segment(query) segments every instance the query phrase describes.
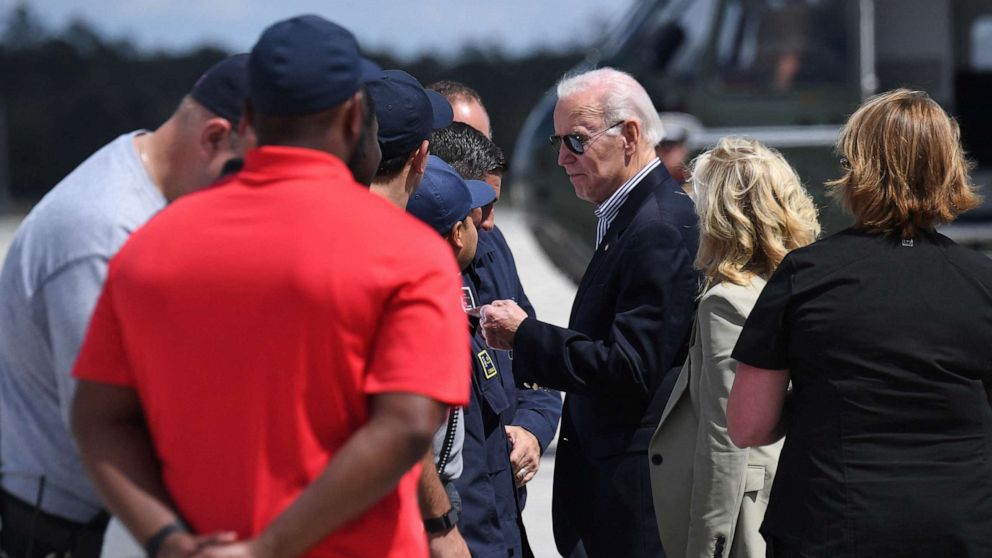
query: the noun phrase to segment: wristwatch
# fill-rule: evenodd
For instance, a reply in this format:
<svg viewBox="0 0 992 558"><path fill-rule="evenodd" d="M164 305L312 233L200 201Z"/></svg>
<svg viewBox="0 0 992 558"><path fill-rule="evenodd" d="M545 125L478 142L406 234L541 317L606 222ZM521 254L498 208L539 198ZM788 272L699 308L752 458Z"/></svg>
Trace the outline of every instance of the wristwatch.
<svg viewBox="0 0 992 558"><path fill-rule="evenodd" d="M425 529L428 534L437 534L446 531L456 525L459 519L458 511L452 507L451 509L439 517L424 519L424 525Z"/></svg>

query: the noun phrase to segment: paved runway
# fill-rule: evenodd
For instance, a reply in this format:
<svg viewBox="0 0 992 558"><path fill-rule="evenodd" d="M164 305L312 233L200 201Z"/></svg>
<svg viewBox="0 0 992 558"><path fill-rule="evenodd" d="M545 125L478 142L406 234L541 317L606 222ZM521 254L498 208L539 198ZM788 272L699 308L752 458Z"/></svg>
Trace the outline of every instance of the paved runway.
<svg viewBox="0 0 992 558"><path fill-rule="evenodd" d="M500 206L497 212L497 223L503 231L514 252L519 273L527 293L540 319L558 325L566 326L576 286L550 264L525 225L523 216L515 210ZM551 525L551 490L554 462L554 443L542 460L540 471L530 484L527 505L524 515L524 521L536 558L558 557L554 544ZM128 558L142 555L128 550L131 546L121 539L124 534L116 530L108 536L108 547L104 555L113 558ZM0 216L0 258L5 254L21 217Z"/></svg>

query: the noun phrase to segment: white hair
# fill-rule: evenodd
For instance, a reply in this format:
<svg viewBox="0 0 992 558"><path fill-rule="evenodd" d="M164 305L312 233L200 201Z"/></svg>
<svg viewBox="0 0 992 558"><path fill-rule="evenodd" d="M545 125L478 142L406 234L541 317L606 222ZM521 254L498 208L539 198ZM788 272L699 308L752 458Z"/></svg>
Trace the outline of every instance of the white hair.
<svg viewBox="0 0 992 558"><path fill-rule="evenodd" d="M600 109L603 113L604 125L608 126L619 121L634 120L640 123L645 143L653 148L664 136L663 125L650 97L640 83L630 74L609 67L605 67L574 75L566 75L557 83L557 94L560 100L593 89L602 89L603 93L600 99ZM613 135L619 134L620 130L614 129L606 133Z"/></svg>

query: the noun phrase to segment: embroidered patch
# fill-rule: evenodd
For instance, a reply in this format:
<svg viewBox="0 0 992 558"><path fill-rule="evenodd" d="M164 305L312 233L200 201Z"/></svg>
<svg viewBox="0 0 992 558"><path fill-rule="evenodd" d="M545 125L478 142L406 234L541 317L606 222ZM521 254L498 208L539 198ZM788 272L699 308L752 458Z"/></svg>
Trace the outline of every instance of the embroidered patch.
<svg viewBox="0 0 992 558"><path fill-rule="evenodd" d="M470 287L463 286L462 289L461 301L463 309L467 314L471 310L476 309L476 303L472 291Z"/></svg>
<svg viewBox="0 0 992 558"><path fill-rule="evenodd" d="M477 357L482 367L484 373L485 379L489 380L497 375L497 368L487 350L483 350L477 353Z"/></svg>

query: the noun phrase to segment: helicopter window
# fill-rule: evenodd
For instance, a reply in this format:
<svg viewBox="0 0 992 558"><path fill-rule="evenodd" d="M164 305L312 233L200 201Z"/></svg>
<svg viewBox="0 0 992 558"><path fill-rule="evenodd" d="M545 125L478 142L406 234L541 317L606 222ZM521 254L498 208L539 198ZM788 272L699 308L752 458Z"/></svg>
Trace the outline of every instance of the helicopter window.
<svg viewBox="0 0 992 558"><path fill-rule="evenodd" d="M875 4L876 70L879 92L901 87L924 90L940 103L950 107L953 101L952 88L953 69L952 48L952 0L877 0Z"/></svg>
<svg viewBox="0 0 992 558"><path fill-rule="evenodd" d="M985 15L976 19L972 25L971 34L971 69L975 71L986 72L992 71L992 15Z"/></svg>
<svg viewBox="0 0 992 558"><path fill-rule="evenodd" d="M691 76L698 72L702 56L706 50L709 32L716 5L715 0L678 0L671 3L655 14L643 25L643 30L635 43L640 64L645 70L656 71L667 70L676 75Z"/></svg>
<svg viewBox="0 0 992 558"><path fill-rule="evenodd" d="M794 89L827 84L844 84L848 76L847 68L849 38L845 24L844 3L827 0L735 0L727 3L716 35L715 61L719 79L726 89L742 92L787 92Z"/></svg>
<svg viewBox="0 0 992 558"><path fill-rule="evenodd" d="M988 131L992 126L992 111L988 110L989 93L992 89L992 13L975 16L971 22L963 22L962 30L968 29L969 63L957 71L955 77L955 110L961 129L963 142L970 158L976 162L980 169L992 169L992 143L989 139Z"/></svg>

